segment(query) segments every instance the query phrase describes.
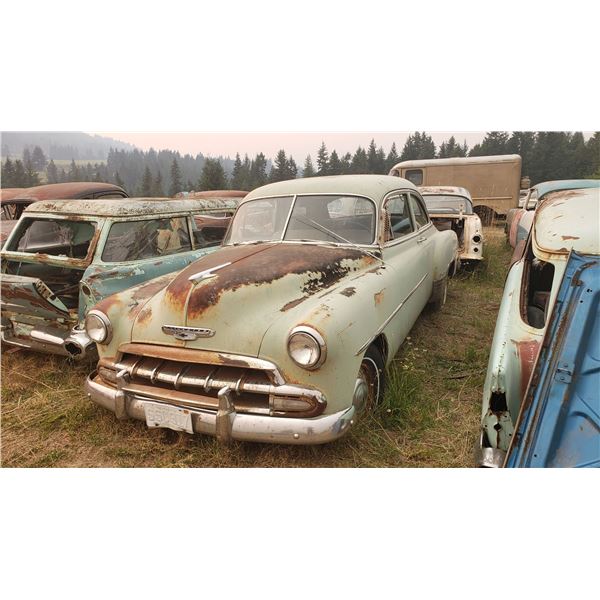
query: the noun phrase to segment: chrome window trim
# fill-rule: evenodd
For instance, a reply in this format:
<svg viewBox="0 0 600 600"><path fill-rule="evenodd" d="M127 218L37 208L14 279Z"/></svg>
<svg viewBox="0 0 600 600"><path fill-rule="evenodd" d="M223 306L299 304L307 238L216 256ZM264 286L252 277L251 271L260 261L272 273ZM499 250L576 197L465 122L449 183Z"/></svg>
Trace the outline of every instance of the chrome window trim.
<svg viewBox="0 0 600 600"><path fill-rule="evenodd" d="M420 232L420 231L424 229L429 225L431 225L431 221L425 202L420 194L413 190L408 194L415 197L418 204L420 201L421 208L427 220L427 224L416 227L416 230ZM419 225L418 224L412 206L409 199L409 209L413 219L415 226Z"/></svg>
<svg viewBox="0 0 600 600"><path fill-rule="evenodd" d="M422 231L415 227L415 223L414 216L410 207L410 202L408 202L409 206L409 214L413 228L413 232L397 239L393 239L382 244L382 248L387 248L396 246L412 239ZM403 189L392 192L386 195L382 204L382 209L385 210L385 205L388 201L393 199L398 195L405 193L408 195L415 190L408 188L403 188ZM429 221L429 225L432 225L431 221ZM424 227L420 229L426 229Z"/></svg>

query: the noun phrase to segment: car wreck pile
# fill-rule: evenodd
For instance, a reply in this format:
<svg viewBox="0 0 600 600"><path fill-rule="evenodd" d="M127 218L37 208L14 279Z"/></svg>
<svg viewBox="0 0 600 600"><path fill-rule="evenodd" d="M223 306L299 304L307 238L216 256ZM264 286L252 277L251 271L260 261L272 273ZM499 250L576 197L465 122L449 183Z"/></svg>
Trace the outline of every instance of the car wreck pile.
<svg viewBox="0 0 600 600"><path fill-rule="evenodd" d="M294 444L320 444L338 439L382 399L387 367L427 303L440 310L446 301L448 279L464 264L483 260L483 230L467 189L452 186L420 187L397 176L351 175L300 179L270 184L249 192L213 192L169 199L47 199L26 207L2 247L2 341L8 344L98 363L84 384L89 398L118 417L144 420L148 427L212 435L224 443L233 440ZM580 425L597 444L600 439L600 409L586 396L597 382L599 355L592 334L582 346L584 356L566 357L564 347L574 334L568 328L585 320L598 333L599 188L580 188L539 203L527 243L511 267L497 324L485 386L478 464L491 466L536 464L528 454L541 427L540 405L548 415L555 412L552 374L544 366L556 360L568 391L579 381L577 400L570 396L567 413L554 414L556 435L563 436L546 447L544 465L587 464L600 461L600 450L571 450ZM583 296L571 292L577 283Z"/></svg>

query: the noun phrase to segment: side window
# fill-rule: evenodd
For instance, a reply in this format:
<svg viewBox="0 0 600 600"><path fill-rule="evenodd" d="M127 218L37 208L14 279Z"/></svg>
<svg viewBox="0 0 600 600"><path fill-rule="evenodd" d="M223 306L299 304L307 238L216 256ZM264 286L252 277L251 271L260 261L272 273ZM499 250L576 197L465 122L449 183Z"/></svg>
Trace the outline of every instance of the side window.
<svg viewBox="0 0 600 600"><path fill-rule="evenodd" d="M405 174L405 178L415 185L419 186L423 184L423 169L408 169Z"/></svg>
<svg viewBox="0 0 600 600"><path fill-rule="evenodd" d="M427 212L423 204L420 199L411 193L410 198L411 207L418 229L428 224L429 220Z"/></svg>
<svg viewBox="0 0 600 600"><path fill-rule="evenodd" d="M190 251L191 245L187 220L184 216L175 218L153 219L139 221L117 222L112 225L102 254L102 261L107 262L124 262L169 255Z"/></svg>
<svg viewBox="0 0 600 600"><path fill-rule="evenodd" d="M212 214L210 215L194 215L192 223L193 224L192 231L196 248L205 248L220 245L224 237L231 220L231 216L216 216Z"/></svg>
<svg viewBox="0 0 600 600"><path fill-rule="evenodd" d="M408 206L408 201L406 193L387 200L386 208L388 220L385 236L385 241L396 240L413 232L413 227Z"/></svg>

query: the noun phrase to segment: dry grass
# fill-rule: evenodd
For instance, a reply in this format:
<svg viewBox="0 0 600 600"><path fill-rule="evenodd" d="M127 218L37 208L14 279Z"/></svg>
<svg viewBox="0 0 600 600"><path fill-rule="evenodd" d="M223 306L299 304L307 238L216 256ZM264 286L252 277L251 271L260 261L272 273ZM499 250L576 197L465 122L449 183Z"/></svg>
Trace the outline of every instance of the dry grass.
<svg viewBox="0 0 600 600"><path fill-rule="evenodd" d="M82 383L89 366L71 365L64 359L21 351L2 353L2 399L1 458L3 466L40 467L175 467L192 466L237 467L259 466L266 467L384 467L466 467L472 464L472 449L478 433L481 393L490 345L510 255L501 228L486 228L486 262L474 271L464 271L451 281L446 305L440 313L423 312L388 372L389 385L383 405L372 415L362 421L344 438L327 446L295 447L237 443L223 448L213 438L180 434L163 430L148 430L143 422L117 421L113 415L88 401L83 392Z"/></svg>

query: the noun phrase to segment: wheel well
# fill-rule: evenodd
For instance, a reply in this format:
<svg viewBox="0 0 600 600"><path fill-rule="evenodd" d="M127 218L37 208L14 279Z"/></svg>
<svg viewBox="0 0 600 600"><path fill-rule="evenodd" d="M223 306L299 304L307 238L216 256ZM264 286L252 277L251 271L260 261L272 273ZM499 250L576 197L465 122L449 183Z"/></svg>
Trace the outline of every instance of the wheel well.
<svg viewBox="0 0 600 600"><path fill-rule="evenodd" d="M377 338L376 337L370 345L377 347L381 354L384 360L384 364L388 363L387 362L388 352L388 343L386 338L384 334L380 334Z"/></svg>

